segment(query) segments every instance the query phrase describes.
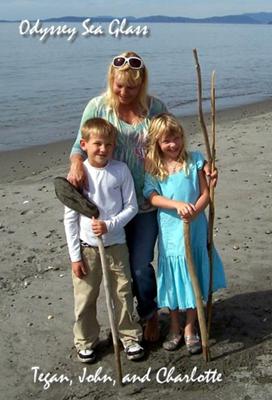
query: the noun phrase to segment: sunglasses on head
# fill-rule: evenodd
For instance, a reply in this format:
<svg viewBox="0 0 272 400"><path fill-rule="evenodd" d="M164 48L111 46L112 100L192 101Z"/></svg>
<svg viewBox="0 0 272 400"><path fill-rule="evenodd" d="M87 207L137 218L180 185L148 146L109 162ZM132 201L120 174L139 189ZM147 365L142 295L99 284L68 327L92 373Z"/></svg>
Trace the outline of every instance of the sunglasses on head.
<svg viewBox="0 0 272 400"><path fill-rule="evenodd" d="M117 68L121 68L122 67L126 64L128 64L130 68L135 69L140 69L144 67L144 65L143 60L138 57L134 56L129 57L121 56L117 56L116 58L115 56L112 62L113 67Z"/></svg>

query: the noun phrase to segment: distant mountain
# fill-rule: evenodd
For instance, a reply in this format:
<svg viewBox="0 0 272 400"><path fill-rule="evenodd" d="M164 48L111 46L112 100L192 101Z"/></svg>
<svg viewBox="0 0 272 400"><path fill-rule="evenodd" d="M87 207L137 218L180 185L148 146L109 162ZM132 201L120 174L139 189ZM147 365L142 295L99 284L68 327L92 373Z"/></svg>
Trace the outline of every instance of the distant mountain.
<svg viewBox="0 0 272 400"><path fill-rule="evenodd" d="M173 23L227 23L250 24L257 24L261 23L253 18L245 15L230 15L228 16L217 16L206 18L200 18L196 19L183 17L174 17L158 16L154 16L138 18L137 22L150 22Z"/></svg>
<svg viewBox="0 0 272 400"><path fill-rule="evenodd" d="M69 22L80 23L84 21L85 19L90 18L92 22L110 22L117 17L120 20L126 18L128 22L139 23L203 23L226 24L272 24L272 12L260 12L258 13L247 13L239 15L216 16L205 18L189 18L180 16L174 17L159 15L143 17L138 18L131 16L113 17L115 16L100 16L90 17L84 16L80 17L74 16L67 16L44 19L41 19L42 22ZM20 22L20 20L12 21L4 20L0 20L0 23L9 22ZM30 20L34 21L33 19Z"/></svg>
<svg viewBox="0 0 272 400"><path fill-rule="evenodd" d="M216 23L235 24L258 24L262 23L258 21L252 17L244 15L230 15L226 16L222 16L224 17L216 16L212 17L203 19L198 19L197 22L206 23Z"/></svg>
<svg viewBox="0 0 272 400"><path fill-rule="evenodd" d="M251 13L245 14L243 14L250 17L261 23L270 23L272 20L272 12L259 12L261 13L249 14Z"/></svg>
<svg viewBox="0 0 272 400"><path fill-rule="evenodd" d="M163 23L191 23L196 21L195 19L184 17L174 17L158 15L153 16L141 17L140 17L136 19L136 22L151 22L158 23L156 22Z"/></svg>
<svg viewBox="0 0 272 400"><path fill-rule="evenodd" d="M120 17L106 16L97 16L93 17L87 16L78 17L72 16L65 16L63 17L59 17L44 19L40 19L44 22L76 22L80 23L84 21L85 19L89 18L94 22L111 22L114 18L118 18ZM128 18L135 18L133 17L125 17Z"/></svg>
<svg viewBox="0 0 272 400"><path fill-rule="evenodd" d="M159 15L143 17L138 17L138 18L131 16L120 17L106 16L101 16L91 17L92 22L109 22L116 18L120 19L125 18L130 22L139 23L219 23L242 24L255 24L268 23L266 22L262 22L261 18L254 18L254 13L251 16L243 14L241 15L217 16L206 18L190 18L178 16L179 17L174 17ZM58 18L53 18L42 20L45 22L81 22L88 17L62 17ZM271 17L272 19L272 12Z"/></svg>

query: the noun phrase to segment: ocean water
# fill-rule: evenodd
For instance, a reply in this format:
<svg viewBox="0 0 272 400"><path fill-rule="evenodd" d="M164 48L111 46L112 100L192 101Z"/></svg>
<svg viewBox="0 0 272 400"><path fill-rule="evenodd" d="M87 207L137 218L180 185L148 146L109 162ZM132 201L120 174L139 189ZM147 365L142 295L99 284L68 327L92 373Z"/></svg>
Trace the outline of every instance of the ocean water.
<svg viewBox="0 0 272 400"><path fill-rule="evenodd" d="M107 35L102 37L94 36L84 37L80 35L72 42L68 41L66 36L58 37L50 37L45 41L40 41L38 36L20 36L18 23L0 25L0 151L47 143L75 137L79 126L82 112L89 99L103 92L106 86L107 69L112 57L126 50L134 50L142 56L149 70L149 92L163 100L167 105L170 111L180 116L196 113L197 109L196 95L197 87L196 73L192 49L197 48L202 71L203 88L204 108L209 106L210 79L212 70L216 71L217 108L223 108L262 100L272 96L272 25L164 24L148 24L151 34L147 37L137 37L133 36L117 38ZM82 32L81 24L67 23ZM55 25L64 25L64 23L55 23Z"/></svg>

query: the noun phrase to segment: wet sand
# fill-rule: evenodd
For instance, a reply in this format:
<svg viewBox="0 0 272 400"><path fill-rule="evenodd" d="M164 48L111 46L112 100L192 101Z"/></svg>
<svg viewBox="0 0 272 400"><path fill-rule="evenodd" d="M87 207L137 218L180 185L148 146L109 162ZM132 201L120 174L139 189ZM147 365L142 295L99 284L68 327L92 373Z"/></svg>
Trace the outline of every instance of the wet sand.
<svg viewBox="0 0 272 400"><path fill-rule="evenodd" d="M272 169L271 160L272 138L272 101L217 112L217 164L219 171L219 182L216 192L216 217L214 235L215 242L224 262L229 288L214 295L212 335L210 341L212 361L206 365L201 355L189 357L183 344L178 351L170 353L163 350L160 344L147 347L147 359L137 363L127 361L122 351L123 374L137 374L144 382L130 383L120 390L110 382L78 382L85 366L77 362L72 338L73 314L73 296L69 262L62 221L63 209L55 196L52 182L53 176L66 176L71 141L0 153L0 180L1 214L0 218L1 256L0 288L1 318L0 398L24 400L29 398L59 400L88 398L105 399L110 396L114 399L164 399L166 395L170 399L239 399L243 400L270 399L272 395L272 290L271 286L272 232ZM98 373L98 368L103 367L100 377L105 374L115 379L113 348L106 340L108 329L106 307L102 290L98 306L102 341L99 347L99 358L96 364L86 367L87 375ZM197 117L184 117L183 123L188 136L189 148L205 151ZM210 369L214 372L214 376L222 382L193 382L196 376ZM63 377L64 383L54 382L47 390L39 372L55 374L55 381ZM167 333L168 315L163 312L160 317L162 336ZM187 374L192 374L196 366L196 373L189 383L179 380ZM169 374L167 383L164 374L166 370ZM176 383L171 380L180 373Z"/></svg>

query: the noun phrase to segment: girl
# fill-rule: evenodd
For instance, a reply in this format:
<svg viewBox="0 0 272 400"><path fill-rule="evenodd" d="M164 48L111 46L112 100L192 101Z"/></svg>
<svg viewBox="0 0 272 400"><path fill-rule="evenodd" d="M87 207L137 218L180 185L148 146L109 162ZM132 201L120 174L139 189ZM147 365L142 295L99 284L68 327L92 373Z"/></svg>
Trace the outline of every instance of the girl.
<svg viewBox="0 0 272 400"><path fill-rule="evenodd" d="M204 300L207 301L209 284L209 261L207 247L207 222L204 211L209 202L209 193L203 169L204 159L200 152L187 152L184 143L184 133L180 124L172 115L164 113L157 116L152 119L149 131L148 153L146 159L146 170L144 190L144 196L150 201L151 205L158 207L159 241L159 261L157 279L157 301L160 308L169 307L171 316L170 331L163 345L166 350L175 350L180 343L183 335L179 321L179 310L186 310L186 320L184 334L185 343L188 350L192 355L201 352L201 346L199 337L196 333L195 326L197 315L195 298L186 262L183 232L183 222L191 224L191 242L193 255ZM213 290L225 287L225 279L223 267L219 257L214 249L214 271Z"/></svg>

